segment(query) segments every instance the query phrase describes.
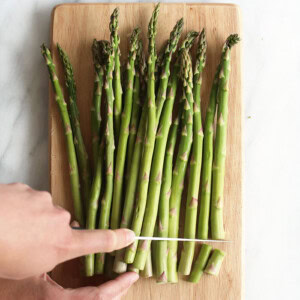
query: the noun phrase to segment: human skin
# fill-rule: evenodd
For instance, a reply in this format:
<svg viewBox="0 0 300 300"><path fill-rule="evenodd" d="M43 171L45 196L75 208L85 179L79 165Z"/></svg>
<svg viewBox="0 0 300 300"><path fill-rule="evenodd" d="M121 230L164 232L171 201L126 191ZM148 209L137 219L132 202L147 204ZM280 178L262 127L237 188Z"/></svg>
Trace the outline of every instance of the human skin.
<svg viewBox="0 0 300 300"><path fill-rule="evenodd" d="M51 195L47 192L35 191L25 184L16 183L5 185L0 183L0 279L0 299L42 299L54 299L54 295L58 295L55 299L116 299L126 292L133 282L137 280L138 276L132 273L127 273L112 281L97 287L89 287L72 290L65 290L54 282L46 275L40 276L52 270L57 265L62 262L91 253L104 252L110 252L127 246L134 241L134 233L128 229L108 230L75 230L70 226L71 216L69 212L53 204Z"/></svg>
<svg viewBox="0 0 300 300"><path fill-rule="evenodd" d="M19 299L22 300L54 300L52 299L66 300L118 300L125 295L130 287L138 278L138 273L130 272L121 275L115 279L107 282L97 287L86 287L75 289L64 289L56 283L46 274L39 276L21 280L0 279L0 299L11 300Z"/></svg>

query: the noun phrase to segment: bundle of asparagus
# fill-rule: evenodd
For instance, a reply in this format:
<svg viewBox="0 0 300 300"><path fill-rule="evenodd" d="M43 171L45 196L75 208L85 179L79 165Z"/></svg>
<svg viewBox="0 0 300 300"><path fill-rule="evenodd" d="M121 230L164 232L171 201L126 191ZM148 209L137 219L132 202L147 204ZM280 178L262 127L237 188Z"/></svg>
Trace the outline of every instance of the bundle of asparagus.
<svg viewBox="0 0 300 300"><path fill-rule="evenodd" d="M204 28L200 34L195 31L189 32L176 53L183 28L183 18L177 21L163 50L158 56L155 43L160 4L153 10L148 29L148 59L146 64L139 28L134 29L130 38L129 51L123 80L121 74L119 24L118 20L119 12L118 7L113 11L109 27L111 34L110 42L93 40L92 49L95 77L91 119L93 160L93 178L90 168L90 161L83 141L79 120L79 113L76 102L76 86L71 63L62 46L56 45L65 71L65 82L69 97L66 103L56 72L50 50L42 44L42 53L46 61L65 132L75 217L82 227L89 229L130 228L138 235L177 238L179 233L179 218L185 179L188 181L185 203L184 237L192 239L196 236L201 239L207 239L209 230L213 239L224 239L223 214L223 193L225 170L228 99L231 48L240 40L237 34L230 35L225 42L212 86L203 131L201 117L201 97L202 75L206 61L206 36ZM122 273L128 270L138 272L144 277L151 277L154 269L158 283L177 282L178 245L176 241L161 241L154 243L151 251L150 240L144 240L133 244L108 256L103 253L91 254L85 257L85 272L87 277L108 272ZM212 246L202 244L198 257L193 264L195 246L194 242L185 242L181 254L178 271L184 275L190 275L189 281L197 282L204 273L218 275L225 253L216 248L210 256ZM199 35L194 68L190 50ZM217 123L214 142L214 121L217 113ZM200 190L200 202L198 215L198 195ZM106 105L101 105L103 97ZM189 167L189 176L185 175ZM172 110L177 105L179 110Z"/></svg>

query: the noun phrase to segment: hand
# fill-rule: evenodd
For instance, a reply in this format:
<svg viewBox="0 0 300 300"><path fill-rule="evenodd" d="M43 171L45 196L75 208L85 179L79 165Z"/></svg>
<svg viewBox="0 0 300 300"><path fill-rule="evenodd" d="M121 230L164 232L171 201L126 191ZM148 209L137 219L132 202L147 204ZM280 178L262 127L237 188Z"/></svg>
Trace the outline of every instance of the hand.
<svg viewBox="0 0 300 300"><path fill-rule="evenodd" d="M115 279L107 282L98 287L86 287L75 289L64 289L52 280L49 276L45 274L41 276L17 281L15 280L0 279L0 299L13 300L17 299L28 300L38 299L49 300L57 299L62 300L118 300L125 294L133 283L138 279L138 274L131 272L122 275Z"/></svg>
<svg viewBox="0 0 300 300"><path fill-rule="evenodd" d="M35 191L28 186L23 184L0 185L0 277L10 279L22 279L42 274L52 270L58 264L64 261L92 253L103 252L110 252L114 250L122 248L132 243L134 239L134 233L128 229L108 230L73 230L70 226L70 213L60 207L54 206L52 202L52 196L47 192Z"/></svg>

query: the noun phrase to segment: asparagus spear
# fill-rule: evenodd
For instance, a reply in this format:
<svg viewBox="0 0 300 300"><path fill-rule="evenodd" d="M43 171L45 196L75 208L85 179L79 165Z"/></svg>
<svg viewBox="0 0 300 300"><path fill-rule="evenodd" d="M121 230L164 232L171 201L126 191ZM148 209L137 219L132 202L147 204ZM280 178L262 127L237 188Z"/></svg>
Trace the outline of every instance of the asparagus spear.
<svg viewBox="0 0 300 300"><path fill-rule="evenodd" d="M193 84L192 80L193 76L191 59L187 50L182 51L181 75L183 82L183 91L185 100L184 111L184 117L181 131L181 135L179 147L174 170L173 171L169 215L169 237L178 238L179 223L180 207L186 169L192 143L193 119L193 113L192 109L193 103L193 97L192 90ZM167 243L169 248L168 257L168 267L167 274L169 282L178 282L177 269L177 249L178 243L175 241L171 241Z"/></svg>
<svg viewBox="0 0 300 300"><path fill-rule="evenodd" d="M216 110L219 75L221 65L219 64L216 71L211 89L210 96L209 104L207 109L206 114L204 129L203 156L203 163L201 176L200 199L200 205L198 221L198 231L197 235L199 239L208 239L209 223L210 200L211 192L211 179L212 171L213 151L213 147L214 129L213 129Z"/></svg>
<svg viewBox="0 0 300 300"><path fill-rule="evenodd" d="M122 91L121 76L120 53L119 46L120 42L120 38L118 34L119 23L118 22L119 12L119 8L115 8L112 14L109 27L111 34L111 44L113 48L114 54L114 61L115 65L114 68L113 85L113 89L115 98L114 105L114 135L117 144L121 123L122 101Z"/></svg>
<svg viewBox="0 0 300 300"><path fill-rule="evenodd" d="M78 169L75 149L72 132L71 125L66 102L65 102L63 94L57 75L56 71L55 66L52 59L50 50L49 50L44 43L41 47L41 52L46 62L50 78L52 83L56 101L58 106L62 121L66 137L67 151L69 166L70 175L71 189L74 205L74 212L76 221L83 227L84 225L84 215L82 207L80 191L80 185Z"/></svg>
<svg viewBox="0 0 300 300"><path fill-rule="evenodd" d="M173 158L177 135L178 125L179 121L178 116L173 122L169 133L167 145L167 150L165 156L163 171L163 175L161 191L160 195L158 217L158 224L159 222L157 233L159 237L168 237L169 209L169 202L171 191L172 176L172 172ZM157 283L167 283L167 241L157 241L156 250L156 265ZM172 72L172 77L174 76Z"/></svg>
<svg viewBox="0 0 300 300"><path fill-rule="evenodd" d="M152 263L151 250L148 253L146 263L144 268L141 272L141 277L146 278L152 277L153 275Z"/></svg>
<svg viewBox="0 0 300 300"><path fill-rule="evenodd" d="M105 41L101 41L99 45L101 46L101 54L105 59L106 62L105 67L105 83L104 88L106 92L106 97L107 117L105 133L106 149L105 171L106 177L106 184L103 197L101 201L101 206L99 222L98 229L108 229L113 190L113 181L114 159L114 151L115 147L114 140L113 115L113 103L114 99L113 86L114 53L113 49L109 42ZM98 253L96 257L95 274L102 274L104 269L105 257L105 253Z"/></svg>
<svg viewBox="0 0 300 300"><path fill-rule="evenodd" d="M126 228L131 225L132 220L134 200L137 183L138 174L141 157L142 149L144 138L144 134L146 126L147 118L147 103L145 103L143 107L142 115L140 120L138 132L133 155L132 160L130 171L130 178L129 176L126 189L124 206L121 224L121 228ZM124 249L117 252L114 268L115 273L121 273L126 271L126 264L121 262L124 260ZM195 39L198 35L198 33L194 31L190 31L187 35L180 48L179 53L181 53L185 48L188 49L193 45ZM177 65L179 65L179 58L177 58L178 62Z"/></svg>
<svg viewBox="0 0 300 300"><path fill-rule="evenodd" d="M204 272L208 274L216 276L218 275L221 268L222 263L226 254L226 253L218 249L214 249L213 253L208 262Z"/></svg>
<svg viewBox="0 0 300 300"><path fill-rule="evenodd" d="M121 209L121 205L123 186L123 178L125 162L127 145L129 132L129 129L132 107L133 85L135 73L135 66L136 53L138 45L138 37L140 33L140 28L135 28L131 36L130 43L130 47L127 68L127 82L125 98L124 108L121 119L121 125L117 151L114 184L113 198L111 218L111 228L115 229L119 228Z"/></svg>
<svg viewBox="0 0 300 300"><path fill-rule="evenodd" d="M138 275L140 271L141 270L134 268L132 264L128 265L128 271L137 273Z"/></svg>
<svg viewBox="0 0 300 300"><path fill-rule="evenodd" d="M155 146L151 170L149 188L148 192L146 209L143 222L142 233L143 236L153 236L153 233L157 214L161 184L166 145L172 118L172 113L176 91L178 74L174 70L175 77L171 82L172 84L169 89L168 96L159 125L159 126L156 136ZM160 86L157 101L164 101L166 91L168 82L169 74L170 61L172 53L176 48L183 26L183 19L179 19L170 35L170 38L165 53L164 72L166 74L161 76ZM150 247L149 241L140 241L138 245L137 253L135 259L134 266L142 271L144 267Z"/></svg>
<svg viewBox="0 0 300 300"><path fill-rule="evenodd" d="M147 109L147 105L144 101L140 120L136 119L136 114L139 114L139 108L141 105L141 100L143 97L145 89L145 72L146 68L145 57L143 51L142 41L140 39L137 53L136 64L136 68L135 85L133 93L133 103L131 123L131 129L129 135L126 168L126 176L127 184L124 205L120 227L125 228L129 227L131 223L133 211L134 199L140 162L142 151L144 138L144 134L146 126ZM127 268L127 264L123 262L124 259L125 249L122 249L117 252L113 270L117 273L121 273L125 272ZM136 135L136 128L138 128L138 131Z"/></svg>
<svg viewBox="0 0 300 300"><path fill-rule="evenodd" d="M162 70L160 76L160 80L157 98L156 103L157 101L157 108L156 112L157 124L158 126L160 119L160 117L166 98L167 87L170 74L170 64L172 57L173 54L176 50L179 39L180 38L183 27L184 22L182 17L176 24L173 29L170 35L170 37L165 48L165 51L163 55L162 64Z"/></svg>
<svg viewBox="0 0 300 300"><path fill-rule="evenodd" d="M239 38L237 34L233 34L228 37L223 47L223 51L224 55L222 55L221 67L219 75L218 100L217 125L216 131L215 148L212 172L212 188L211 211L211 231L213 239L225 239L225 234L223 224L223 195L225 171L226 147L227 130L228 108L228 91L230 68L230 54L232 46L239 42Z"/></svg>
<svg viewBox="0 0 300 300"><path fill-rule="evenodd" d="M200 279L204 271L206 265L208 261L209 256L211 252L212 248L210 245L204 244L201 247L198 257L193 266L191 273L189 277L189 281L195 283L197 283Z"/></svg>
<svg viewBox="0 0 300 300"><path fill-rule="evenodd" d="M101 58L99 55L99 44L96 38L93 42L92 48L93 58L95 73L94 90L93 97L93 102L91 110L91 121L92 139L92 143L93 159L94 165L96 165L98 156L99 141L99 137L101 120L101 113L100 115L103 82L104 72L103 67L101 62Z"/></svg>
<svg viewBox="0 0 300 300"><path fill-rule="evenodd" d="M206 56L206 48L207 46L204 28L200 35L196 58L196 62L193 81L194 81L194 86L193 90L194 102L193 129L193 140L192 157L190 161L190 171L187 197L185 214L184 237L192 239L195 238L197 213L200 178L202 159L203 133L201 118L201 96L202 72L205 66ZM184 242L179 265L179 272L184 275L189 275L193 261L195 245L195 242Z"/></svg>
<svg viewBox="0 0 300 300"><path fill-rule="evenodd" d="M164 164L164 171L160 197L159 203L158 220L159 224L157 233L159 237L168 237L169 209L169 201L171 192L172 174L172 167L173 155L177 134L179 118L181 113L179 113L174 123L171 128L171 132L169 133L166 156ZM157 282L162 283L167 282L167 241L158 241L156 248L156 260ZM180 60L183 49L189 50L193 44L199 33L192 31L187 34L187 35L181 46L180 45L178 56L176 60L169 84L173 90L175 96L177 88L178 80L180 69Z"/></svg>
<svg viewBox="0 0 300 300"><path fill-rule="evenodd" d="M69 59L67 55L60 46L61 45L57 44L58 52L64 67L65 79L66 86L69 94L69 111L72 130L74 137L74 143L78 161L80 176L82 183L83 191L82 195L84 199L85 212L87 213L89 196L91 184L91 178L90 165L88 156L83 139L81 132L79 118L79 113L77 105L76 85L74 77L73 68Z"/></svg>
<svg viewBox="0 0 300 300"><path fill-rule="evenodd" d="M143 51L143 45L141 40L139 40L136 60L135 63L135 68L136 70L134 84L133 94L132 113L130 122L130 126L128 142L128 148L126 158L126 178L130 177L129 171L130 173L130 168L135 145L136 138L138 126L140 119L142 103L142 99L144 90L145 80L144 82L145 76L145 71L146 67L144 54Z"/></svg>
<svg viewBox="0 0 300 300"><path fill-rule="evenodd" d="M89 207L87 216L86 227L88 229L96 229L96 219L98 207L98 203L100 195L102 184L103 163L104 149L104 139L105 138L101 137L101 143L98 150L98 158L96 161L96 165L91 190L89 202ZM94 276L94 254L90 254L85 257L85 272L86 276Z"/></svg>
<svg viewBox="0 0 300 300"><path fill-rule="evenodd" d="M160 4L157 4L152 15L149 25L148 32L149 46L148 53L149 51L148 64L147 88L148 114L147 112L148 120L146 138L139 174L139 184L137 192L137 199L131 228L132 228L136 235L140 235L145 210L151 165L155 141L156 127L156 116L155 93L155 78L154 74L155 70L156 54L155 39L157 32L157 22ZM125 255L125 263L133 263L137 246L137 242L135 242L127 248Z"/></svg>
<svg viewBox="0 0 300 300"><path fill-rule="evenodd" d="M143 148L144 134L146 129L147 117L147 102L145 102L143 108L140 122L133 154L132 159L130 171L130 176L128 180L126 188L124 205L120 227L123 228L129 228L132 222L132 219L134 207L135 194L137 183L138 175L142 153ZM114 266L114 272L118 273L122 273L126 271L127 265L124 261L125 249L117 250Z"/></svg>

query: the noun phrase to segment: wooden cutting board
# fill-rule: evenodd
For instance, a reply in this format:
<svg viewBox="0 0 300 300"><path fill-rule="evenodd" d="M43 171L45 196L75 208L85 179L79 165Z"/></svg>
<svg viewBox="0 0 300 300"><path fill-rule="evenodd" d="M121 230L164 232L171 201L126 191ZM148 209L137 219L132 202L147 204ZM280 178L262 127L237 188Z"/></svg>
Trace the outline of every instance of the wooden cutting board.
<svg viewBox="0 0 300 300"><path fill-rule="evenodd" d="M173 299L232 300L242 299L243 291L243 258L242 235L242 122L241 75L241 49L240 44L232 52L232 58L230 84L229 115L226 169L224 218L227 239L234 241L232 244L216 245L221 249L228 252L219 276L215 277L205 275L198 284L192 284L181 279L178 284L157 285L154 279L140 279L130 290L125 299ZM120 7L120 29L122 60L126 60L128 47L128 38L134 26L140 26L142 30L142 36L146 44L147 25L154 7L154 3L117 4L65 4L55 7L52 16L52 26L51 47L58 70L59 78L63 81L63 74L55 45L58 41L69 55L74 68L78 91L78 105L80 112L80 121L84 139L90 155L91 148L90 112L92 97L94 75L91 52L91 46L93 38L102 39L109 39L109 18L116 5ZM158 22L157 49L160 50L163 43L167 38L175 23L179 18L184 17L184 27L183 36L190 30L200 30L206 28L208 45L207 62L204 73L202 95L202 112L204 117L207 106L212 79L219 60L222 45L229 34L234 33L241 33L241 19L239 9L236 5L212 4L162 4L160 11ZM49 111L50 135L50 168L51 190L54 202L64 207L72 212L72 207L65 142L60 118L53 95L52 88L50 86L50 107ZM65 287L76 287L85 285L98 284L103 281L103 277L84 278L80 269L82 265L78 259L59 266L52 272L53 278Z"/></svg>

